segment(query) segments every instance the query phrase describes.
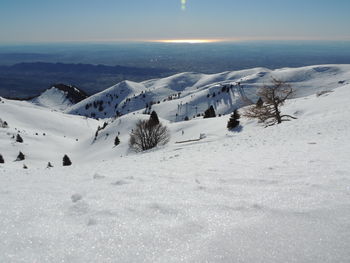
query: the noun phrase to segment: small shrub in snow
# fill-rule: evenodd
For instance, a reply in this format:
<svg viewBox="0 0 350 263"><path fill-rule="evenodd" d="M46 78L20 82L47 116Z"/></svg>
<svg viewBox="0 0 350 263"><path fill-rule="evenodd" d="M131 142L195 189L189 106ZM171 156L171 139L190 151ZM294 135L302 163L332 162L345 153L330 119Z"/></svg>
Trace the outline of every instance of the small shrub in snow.
<svg viewBox="0 0 350 263"><path fill-rule="evenodd" d="M64 155L63 160L63 166L70 166L72 163L70 159L67 155Z"/></svg>
<svg viewBox="0 0 350 263"><path fill-rule="evenodd" d="M0 163L5 163L3 156L0 154Z"/></svg>
<svg viewBox="0 0 350 263"><path fill-rule="evenodd" d="M20 151L15 161L21 161L25 159L25 155L21 152Z"/></svg>
<svg viewBox="0 0 350 263"><path fill-rule="evenodd" d="M118 136L116 136L114 142L115 147L116 146L120 144L120 140Z"/></svg>
<svg viewBox="0 0 350 263"><path fill-rule="evenodd" d="M18 133L16 137L16 142L23 143L23 139L22 138Z"/></svg>
<svg viewBox="0 0 350 263"><path fill-rule="evenodd" d="M47 168L52 168L53 166L50 161L49 163L48 161Z"/></svg>
<svg viewBox="0 0 350 263"><path fill-rule="evenodd" d="M0 128L8 128L8 123L7 122L2 120L1 118L0 121Z"/></svg>
<svg viewBox="0 0 350 263"><path fill-rule="evenodd" d="M240 115L237 109L231 114L231 115L229 120L227 124L227 128L230 130L236 128L239 124Z"/></svg>
<svg viewBox="0 0 350 263"><path fill-rule="evenodd" d="M211 118L216 117L216 114L213 106L212 105L205 111L204 116L204 118Z"/></svg>
<svg viewBox="0 0 350 263"><path fill-rule="evenodd" d="M23 165L23 169L28 169L28 168L24 163Z"/></svg>

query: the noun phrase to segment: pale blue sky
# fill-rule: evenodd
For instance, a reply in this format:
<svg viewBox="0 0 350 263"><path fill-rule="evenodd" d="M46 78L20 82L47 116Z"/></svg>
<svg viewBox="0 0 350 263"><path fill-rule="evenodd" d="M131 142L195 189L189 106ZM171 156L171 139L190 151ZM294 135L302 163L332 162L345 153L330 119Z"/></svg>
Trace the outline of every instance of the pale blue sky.
<svg viewBox="0 0 350 263"><path fill-rule="evenodd" d="M187 0L186 10L181 10L181 0L0 0L0 43L21 42L44 42L137 40L197 38L253 39L315 39L338 40L350 40L350 0L344 0Z"/></svg>

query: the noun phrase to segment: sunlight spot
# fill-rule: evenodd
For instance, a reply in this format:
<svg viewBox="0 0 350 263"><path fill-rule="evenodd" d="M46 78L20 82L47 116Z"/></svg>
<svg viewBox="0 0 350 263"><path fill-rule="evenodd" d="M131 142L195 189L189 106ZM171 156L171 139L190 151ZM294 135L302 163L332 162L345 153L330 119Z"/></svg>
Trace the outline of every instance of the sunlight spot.
<svg viewBox="0 0 350 263"><path fill-rule="evenodd" d="M169 39L165 40L157 40L154 42L169 43L184 43L193 44L208 43L219 42L222 40L214 39Z"/></svg>
<svg viewBox="0 0 350 263"><path fill-rule="evenodd" d="M186 4L187 0L181 0L181 8L184 12L186 9Z"/></svg>

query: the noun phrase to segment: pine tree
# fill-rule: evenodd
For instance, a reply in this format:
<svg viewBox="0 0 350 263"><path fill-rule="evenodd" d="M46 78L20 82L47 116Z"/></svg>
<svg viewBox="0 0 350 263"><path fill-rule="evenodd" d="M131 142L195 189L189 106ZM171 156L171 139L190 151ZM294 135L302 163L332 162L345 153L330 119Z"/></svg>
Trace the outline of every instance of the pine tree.
<svg viewBox="0 0 350 263"><path fill-rule="evenodd" d="M120 144L120 140L118 136L116 136L114 142L115 147L116 146Z"/></svg>
<svg viewBox="0 0 350 263"><path fill-rule="evenodd" d="M262 107L264 102L263 101L261 97L259 97L258 101L256 103L256 107L260 107L258 108Z"/></svg>
<svg viewBox="0 0 350 263"><path fill-rule="evenodd" d="M204 116L204 118L211 118L216 117L216 114L213 106L212 105L205 111Z"/></svg>
<svg viewBox="0 0 350 263"><path fill-rule="evenodd" d="M0 154L0 163L5 163L3 156Z"/></svg>
<svg viewBox="0 0 350 263"><path fill-rule="evenodd" d="M23 139L22 138L18 133L16 137L16 142L23 143Z"/></svg>
<svg viewBox="0 0 350 263"><path fill-rule="evenodd" d="M157 113L154 111L153 110L150 116L149 123L149 124L155 126L153 125L158 125L160 123Z"/></svg>
<svg viewBox="0 0 350 263"><path fill-rule="evenodd" d="M240 115L237 109L231 114L231 115L229 120L227 124L227 128L230 130L236 128L239 124Z"/></svg>
<svg viewBox="0 0 350 263"><path fill-rule="evenodd" d="M48 161L47 168L52 168L53 166L50 161L49 163Z"/></svg>
<svg viewBox="0 0 350 263"><path fill-rule="evenodd" d="M15 161L21 161L25 159L25 155L21 152L20 151Z"/></svg>
<svg viewBox="0 0 350 263"><path fill-rule="evenodd" d="M70 166L72 163L70 159L67 155L64 155L63 160L63 166Z"/></svg>

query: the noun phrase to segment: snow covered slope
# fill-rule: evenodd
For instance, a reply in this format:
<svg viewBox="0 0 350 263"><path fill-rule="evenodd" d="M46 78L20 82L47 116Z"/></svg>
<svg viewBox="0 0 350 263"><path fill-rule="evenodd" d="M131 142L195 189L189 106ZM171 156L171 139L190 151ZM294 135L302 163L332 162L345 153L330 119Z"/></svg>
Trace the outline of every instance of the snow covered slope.
<svg viewBox="0 0 350 263"><path fill-rule="evenodd" d="M18 101L12 101L3 99L0 103L0 114L2 119L8 123L9 128L0 128L0 154L2 154L6 163L6 167L22 167L23 162L13 162L20 151L24 153L26 157L25 163L30 167L45 167L49 161L57 164L61 164L63 155L73 153L78 144L84 142L84 140L90 141L99 123L93 119L88 119L80 116L68 115L41 107L35 106L30 102ZM16 142L15 138L18 133L23 138L24 142L20 143Z"/></svg>
<svg viewBox="0 0 350 263"><path fill-rule="evenodd" d="M69 107L87 98L87 94L83 91L75 87L62 84L58 84L53 86L45 91L39 96L33 99L32 102L36 105L41 106L60 111L64 111Z"/></svg>
<svg viewBox="0 0 350 263"><path fill-rule="evenodd" d="M259 68L208 75L195 73L183 73L165 78L146 81L138 83L128 81L120 83L77 104L68 109L67 113L99 118L106 118L133 112L140 113L144 111L150 111L150 107L158 112L162 118L172 121L183 121L187 116L190 120L202 114L212 105L218 114L227 114L251 101L256 101L256 89L270 83L272 77L288 82L296 91L297 97L307 96L326 89L333 89L350 82L350 65L319 65L299 68L286 68L274 70L269 70L265 68Z"/></svg>
<svg viewBox="0 0 350 263"><path fill-rule="evenodd" d="M320 96L312 95L291 100L282 108L283 112L294 115L299 119L266 128L252 120L241 118L241 128L233 132L226 131L227 115L216 118L173 122L161 119L170 129L171 139L168 145L143 153L133 153L128 151L128 136L137 119L150 117L131 113L116 119L105 120L110 123L94 138L96 128L104 122L55 112L24 102L0 100L0 118L8 123L9 128L0 128L0 151L6 162L0 166L0 262L233 262L347 262L350 257L350 143L350 84L334 82L342 76L334 74L334 80L310 80L308 88L314 91L334 89ZM69 167L61 167L63 154L68 154L74 164ZM13 162L19 150L26 154L26 161ZM10 138L19 131L25 141L21 144ZM138 88L127 82L125 88L129 94ZM122 143L116 147L112 144L117 133ZM204 133L204 139L196 141L177 143L199 138ZM45 169L48 161L53 162L54 168ZM29 169L21 168L24 162Z"/></svg>

